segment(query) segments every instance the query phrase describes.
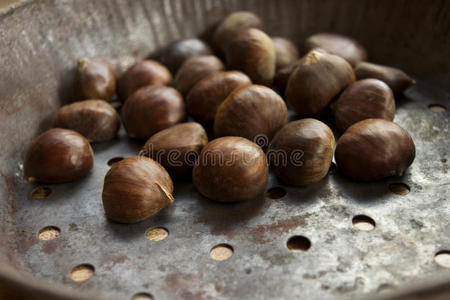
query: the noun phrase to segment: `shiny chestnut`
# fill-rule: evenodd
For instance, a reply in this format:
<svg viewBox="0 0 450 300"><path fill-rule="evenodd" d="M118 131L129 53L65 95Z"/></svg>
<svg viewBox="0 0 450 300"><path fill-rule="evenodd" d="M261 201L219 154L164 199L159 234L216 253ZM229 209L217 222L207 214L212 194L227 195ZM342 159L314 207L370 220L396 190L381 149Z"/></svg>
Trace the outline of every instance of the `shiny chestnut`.
<svg viewBox="0 0 450 300"><path fill-rule="evenodd" d="M93 167L93 151L87 139L78 133L72 130L57 128L53 128L41 134L33 141L26 154L24 162L24 176L26 181L31 182L54 183L70 182L81 178L87 175Z"/></svg>
<svg viewBox="0 0 450 300"><path fill-rule="evenodd" d="M123 102L126 101L129 96L139 89L145 86L154 85L160 85L162 86L167 85L172 81L172 76L169 70L164 66L158 62L154 60L146 60L139 62L132 66L121 75L118 81L118 93L120 98Z"/></svg>
<svg viewBox="0 0 450 300"><path fill-rule="evenodd" d="M177 41L168 46L165 50L161 58L162 63L174 74L176 73L183 63L187 60L192 57L208 55L212 55L213 53L209 46L201 40L196 38L191 38Z"/></svg>
<svg viewBox="0 0 450 300"><path fill-rule="evenodd" d="M277 177L286 183L295 186L302 186L312 184L319 181L327 175L333 156L335 144L335 138L330 128L325 124L318 120L308 118L290 122L277 132L270 145L267 154L269 158L269 162Z"/></svg>
<svg viewBox="0 0 450 300"><path fill-rule="evenodd" d="M253 28L250 28L238 33L231 41L226 51L226 61L229 69L240 70L249 76L253 83L270 86L272 84L275 73L276 55L274 45L271 38L261 30Z"/></svg>
<svg viewBox="0 0 450 300"><path fill-rule="evenodd" d="M294 63L299 60L299 52L297 48L293 42L288 39L281 37L271 37L274 45L276 58L276 71L280 70Z"/></svg>
<svg viewBox="0 0 450 300"><path fill-rule="evenodd" d="M112 139L116 136L120 126L120 121L119 116L115 109L109 104L102 100L87 100L83 101L77 102L71 104L65 105L59 109L56 115L54 123L54 127L64 128L73 130L79 133L85 137L91 142L98 142Z"/></svg>
<svg viewBox="0 0 450 300"><path fill-rule="evenodd" d="M158 132L148 139L141 151L140 154L151 158L157 161L171 174L178 177L190 176L192 172L192 168L202 149L208 142L208 137L203 127L198 123L183 123L171 127Z"/></svg>
<svg viewBox="0 0 450 300"><path fill-rule="evenodd" d="M339 97L335 105L335 110L334 114L336 127L342 131L344 131L350 126L365 119L374 118L379 118L392 121L394 119L395 111L395 100L392 90L382 81L375 79L363 79L350 84Z"/></svg>
<svg viewBox="0 0 450 300"><path fill-rule="evenodd" d="M286 105L283 99L275 92L271 89L267 87L259 85L249 85L237 89L232 92L218 108L214 123L214 132L216 136L240 136L256 142L263 147L267 146L269 142L277 131L287 123L288 119L288 114Z"/></svg>
<svg viewBox="0 0 450 300"><path fill-rule="evenodd" d="M203 195L212 200L223 202L230 202L245 201L254 198L263 193L267 185L268 179L268 167L266 157L264 153L259 146L244 138L238 137L222 137L214 140L208 143L203 149L193 169L193 182L198 191Z"/></svg>
<svg viewBox="0 0 450 300"><path fill-rule="evenodd" d="M114 163L105 176L102 194L102 199L104 208L107 218L113 221L123 223L135 223L151 217L167 206L174 202L173 194L173 183L167 171L157 162L149 158L141 156L136 156L127 158L121 161Z"/></svg>
<svg viewBox="0 0 450 300"><path fill-rule="evenodd" d="M216 72L224 70L224 66L220 59L215 56L211 55L205 56L197 56L189 59L185 61L178 71L175 78L175 87L179 90L182 95L186 96L194 85L201 80L206 77Z"/></svg>
<svg viewBox="0 0 450 300"><path fill-rule="evenodd" d="M82 99L95 99L110 100L115 93L116 89L116 76L115 71L111 64L107 60L98 57L90 58L85 57L78 60L77 75L78 93Z"/></svg>
<svg viewBox="0 0 450 300"><path fill-rule="evenodd" d="M122 108L122 121L129 137L140 139L147 139L157 132L172 126L185 120L186 116L183 98L179 92L173 88L165 86L146 86L133 93L127 100Z"/></svg>
<svg viewBox="0 0 450 300"><path fill-rule="evenodd" d="M287 100L298 114L304 117L313 117L322 115L327 111L332 100L347 86L355 81L355 76L351 65L341 57L327 53L322 50L313 50L301 59L294 72L290 75L286 89L285 95Z"/></svg>
<svg viewBox="0 0 450 300"><path fill-rule="evenodd" d="M208 125L212 124L214 120L218 106L222 103L231 92L237 88L243 86L250 85L251 81L249 77L243 73L238 71L224 71L215 73L199 81L190 91L186 99L186 106L188 114L194 118L198 122Z"/></svg>
<svg viewBox="0 0 450 300"><path fill-rule="evenodd" d="M411 137L407 131L394 122L382 119L366 119L353 125L348 128L338 141L335 154L336 161L339 169L348 176L355 179L365 181L373 181L392 176L401 176L404 172L412 163L415 157L415 146Z"/></svg>

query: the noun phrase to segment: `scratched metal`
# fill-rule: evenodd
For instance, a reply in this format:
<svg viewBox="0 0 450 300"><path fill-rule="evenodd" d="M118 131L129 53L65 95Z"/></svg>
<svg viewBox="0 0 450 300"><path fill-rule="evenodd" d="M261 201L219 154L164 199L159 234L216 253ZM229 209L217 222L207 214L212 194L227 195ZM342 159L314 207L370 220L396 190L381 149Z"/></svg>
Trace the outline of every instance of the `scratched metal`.
<svg viewBox="0 0 450 300"><path fill-rule="evenodd" d="M433 112L427 108L431 103L450 107L448 67L450 62L441 56L449 46L449 18L444 18L449 6L442 0L424 8L420 1L368 1L360 5L353 1L332 2L308 1L74 1L27 1L27 3L0 16L0 52L3 68L0 74L0 136L1 140L0 163L0 241L0 287L5 277L5 265L35 278L22 283L24 291L38 280L42 288L60 292L53 299L60 299L72 294L73 300L89 292L99 297L113 294L128 300L134 293L150 293L157 299L297 299L367 298L367 294L375 297L387 289L400 290L437 277L441 279L449 292L450 272L434 262L436 252L450 249L450 203L449 154L450 112ZM77 57L99 55L109 57L123 67L159 49L172 40L197 35L230 11L249 8L264 18L268 32L275 34L285 33L299 44L311 31L334 30L357 37L367 45L373 60L403 67L418 79L418 83L397 101L396 121L411 133L417 148L417 159L402 178L392 178L374 183L358 183L345 178L336 169L320 182L305 188L286 187L271 176L268 187L283 187L288 193L281 199L263 197L240 204L219 204L201 197L189 181L175 181L175 203L153 218L134 225L115 224L105 219L101 201L103 178L109 167L106 162L112 158L136 155L141 145L127 138L123 131L115 141L94 145L95 165L92 174L82 180L68 184L49 185L53 193L44 200L32 200L30 194L37 185L23 183L21 161L29 139L48 127L54 112L60 104L72 100L73 68ZM84 283L71 282L69 275L72 268L85 262L95 267L95 275ZM305 235L313 244L307 252L292 252L286 247L287 240L294 235ZM209 257L210 249L221 242L233 246L234 254L230 259L218 262ZM361 231L352 226L352 217L362 214L369 216L377 223L373 231ZM145 231L154 227L165 227L170 234L164 241L152 242L145 239ZM62 230L57 240L39 241L36 234L45 226L56 226ZM391 193L387 185L396 182L406 183L412 191L404 196ZM347 16L352 7L355 12L356 21ZM358 20L370 20L359 27L353 24ZM385 18L380 26L376 23L381 15ZM425 13L420 22L410 22L421 17L420 12ZM425 55L433 47L433 55Z"/></svg>

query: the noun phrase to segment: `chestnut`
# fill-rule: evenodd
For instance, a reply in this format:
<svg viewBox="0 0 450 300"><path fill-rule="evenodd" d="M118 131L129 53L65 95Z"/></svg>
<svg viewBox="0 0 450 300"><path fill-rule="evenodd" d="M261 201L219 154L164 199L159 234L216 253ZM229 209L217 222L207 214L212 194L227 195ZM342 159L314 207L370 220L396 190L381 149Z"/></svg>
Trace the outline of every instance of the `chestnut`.
<svg viewBox="0 0 450 300"><path fill-rule="evenodd" d="M180 92L184 96L186 96L194 85L201 80L206 77L216 72L224 70L224 66L220 59L215 56L211 55L205 56L199 56L193 57L185 61L178 71L175 78L175 86Z"/></svg>
<svg viewBox="0 0 450 300"><path fill-rule="evenodd" d="M250 78L245 74L238 71L216 72L215 73L199 81L190 91L186 99L186 106L188 114L192 116L197 121L204 124L209 125L213 123L215 116L218 107L233 90L239 87L252 84Z"/></svg>
<svg viewBox="0 0 450 300"><path fill-rule="evenodd" d="M406 169L411 165L415 157L415 146L411 137L407 131L395 123L384 119L366 119L355 124L349 127L339 139L336 148L335 156L338 168L345 174L350 177L358 180L367 181L373 181L396 175L401 176Z"/></svg>
<svg viewBox="0 0 450 300"><path fill-rule="evenodd" d="M102 201L107 218L113 221L124 223L135 223L151 217L167 206L174 202L173 194L173 183L167 171L158 163L150 158L139 156L127 158L121 161L114 163L105 176L102 195Z"/></svg>
<svg viewBox="0 0 450 300"><path fill-rule="evenodd" d="M269 142L276 132L288 122L288 114L286 105L283 99L275 92L271 89L267 87L259 85L249 85L234 90L222 103L217 110L214 123L214 132L217 137L224 136L240 136L256 142L256 138L264 138L263 143ZM259 145L264 147L265 145Z"/></svg>
<svg viewBox="0 0 450 300"><path fill-rule="evenodd" d="M336 127L342 131L344 131L350 126L365 119L374 118L379 118L392 121L394 119L395 111L395 103L394 96L391 89L382 81L375 79L363 79L350 84L339 97L335 105L335 121Z"/></svg>
<svg viewBox="0 0 450 300"><path fill-rule="evenodd" d="M24 177L27 182L60 183L73 181L85 176L89 173L93 166L93 151L87 139L78 133L72 130L57 128L53 128L41 134L33 141L26 154L24 162Z"/></svg>
<svg viewBox="0 0 450 300"><path fill-rule="evenodd" d="M267 185L268 179L268 167L266 157L264 153L259 146L244 138L238 137L222 137L209 142L202 150L198 159L193 169L193 182L198 191L207 198L217 201L224 202L233 202L250 200L263 193Z"/></svg>
<svg viewBox="0 0 450 300"><path fill-rule="evenodd" d="M286 67L298 61L299 57L299 53L297 48L294 43L287 39L282 37L271 37L274 45L276 58L276 69L277 71Z"/></svg>
<svg viewBox="0 0 450 300"><path fill-rule="evenodd" d="M199 39L195 38L190 39L186 39L174 42L165 50L161 58L162 63L175 75L178 70L180 66L188 59L192 57L204 55L209 55L214 54L210 48L206 43Z"/></svg>
<svg viewBox="0 0 450 300"><path fill-rule="evenodd" d="M122 121L129 137L139 139L147 139L157 132L172 126L185 120L185 106L183 98L179 92L173 88L165 86L146 86L133 93L127 100L122 108Z"/></svg>
<svg viewBox="0 0 450 300"><path fill-rule="evenodd" d="M277 71L275 76L274 79L274 85L283 96L285 93L286 87L290 76L299 64L301 60L297 60L297 61Z"/></svg>
<svg viewBox="0 0 450 300"><path fill-rule="evenodd" d="M213 44L216 51L220 56L224 56L231 41L240 31L250 28L262 29L263 25L261 19L253 13L246 11L238 11L232 13L226 17L223 21L217 28L214 34L213 39Z"/></svg>
<svg viewBox="0 0 450 300"><path fill-rule="evenodd" d="M321 48L331 54L337 55L343 58L349 62L354 68L359 62L367 60L367 53L365 48L359 43L355 40L349 37L342 35L330 33L318 33L309 37L305 42L307 51L312 50L316 48Z"/></svg>
<svg viewBox="0 0 450 300"><path fill-rule="evenodd" d="M286 99L292 106L297 113L304 117L314 117L322 115L328 109L331 102L346 86L355 81L355 78L353 70L349 63L341 57L327 53L322 50L312 50L300 60L299 64L289 78L285 93Z"/></svg>
<svg viewBox="0 0 450 300"><path fill-rule="evenodd" d="M302 186L312 184L319 181L327 175L333 156L335 144L335 139L331 130L327 125L320 121L315 119L308 118L290 122L278 131L274 137L269 147L267 154L269 161L271 167L278 178L289 185L298 186Z"/></svg>
<svg viewBox="0 0 450 300"><path fill-rule="evenodd" d="M140 88L145 86L152 85L167 85L172 81L172 76L169 70L164 66L158 62L153 60L144 60L133 65L126 71L121 75L118 81L118 94L123 103L127 98Z"/></svg>
<svg viewBox="0 0 450 300"><path fill-rule="evenodd" d="M208 137L203 127L198 123L183 123L171 127L158 132L148 139L141 151L140 154L151 158L157 161L171 174L175 176L180 177L191 175L192 169L199 155L201 150L208 142Z"/></svg>
<svg viewBox="0 0 450 300"><path fill-rule="evenodd" d="M54 127L70 129L76 131L86 137L91 142L98 142L112 139L116 136L120 126L120 120L117 112L110 104L102 100L87 100L83 101L77 102L71 104L65 105L59 109L56 115L54 123Z"/></svg>
<svg viewBox="0 0 450 300"><path fill-rule="evenodd" d="M102 58L97 57L91 58L84 57L78 60L77 73L78 92L83 99L100 99L109 101L115 93L116 87L116 77L114 69L109 62Z"/></svg>
<svg viewBox="0 0 450 300"><path fill-rule="evenodd" d="M380 80L386 83L392 90L396 94L400 94L406 89L412 85L415 84L415 80L413 79L400 69L395 68L366 62L361 62L356 66L355 70L355 75L357 79L371 78L375 78Z"/></svg>
<svg viewBox="0 0 450 300"><path fill-rule="evenodd" d="M253 28L250 28L238 33L231 41L226 51L226 59L229 69L239 70L247 74L255 84L271 85L275 74L275 70L276 58L274 45L271 38L261 30Z"/></svg>

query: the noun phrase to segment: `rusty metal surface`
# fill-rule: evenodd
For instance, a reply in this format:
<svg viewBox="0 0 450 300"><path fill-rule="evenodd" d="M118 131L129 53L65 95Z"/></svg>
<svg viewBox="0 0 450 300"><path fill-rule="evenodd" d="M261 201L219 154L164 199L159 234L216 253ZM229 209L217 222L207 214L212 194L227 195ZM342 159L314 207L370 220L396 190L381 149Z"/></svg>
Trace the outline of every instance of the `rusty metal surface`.
<svg viewBox="0 0 450 300"><path fill-rule="evenodd" d="M436 251L450 250L449 156L450 112L434 112L428 109L429 103L450 106L448 85L450 60L439 55L449 49L449 6L443 1L434 1L426 8L418 1L397 1L392 6L386 1L368 1L360 5L353 1L336 2L308 1L57 1L44 0L26 3L0 17L0 55L3 67L0 77L0 137L1 141L0 180L0 260L43 281L63 285L61 290L96 291L99 295L112 293L127 298L138 292L149 292L157 299L237 299L298 299L323 299L355 297L378 292L388 285L396 289L432 275L450 279L449 271L433 261ZM175 182L175 204L149 220L133 225L114 224L105 219L101 202L102 180L109 167L106 163L111 157L136 155L141 145L126 138L122 130L119 139L94 146L95 166L91 176L74 183L49 186L53 192L44 200L33 200L30 195L35 185L23 183L21 161L29 139L48 127L53 113L61 103L71 101L74 65L77 57L97 55L109 57L122 65L127 65L157 50L172 40L195 35L230 11L243 8L251 9L263 17L268 31L276 36L282 33L299 43L311 32L327 29L349 34L361 40L368 48L373 60L401 67L418 78L418 84L407 91L406 96L398 101L395 121L408 130L416 143L418 157L404 176L373 183L355 183L334 171L318 184L303 188L285 187L271 175L268 187L277 186L284 187L288 194L279 200L263 197L247 203L221 204L203 199L189 182ZM69 276L72 268L84 262L95 266L95 275L84 283L74 283ZM210 249L221 242L233 246L234 254L230 259L219 262L208 257ZM292 235L305 235L313 245L306 252L291 252L285 244ZM361 231L352 226L352 217L361 213L375 219L376 227L371 231ZM166 227L170 234L164 241L154 242L145 239L146 230L153 227ZM60 237L50 241L41 241L36 237L40 229L49 225L61 228ZM410 187L410 193L403 196L391 193L388 184L401 181ZM348 17L350 11L359 19L368 21L357 27Z"/></svg>

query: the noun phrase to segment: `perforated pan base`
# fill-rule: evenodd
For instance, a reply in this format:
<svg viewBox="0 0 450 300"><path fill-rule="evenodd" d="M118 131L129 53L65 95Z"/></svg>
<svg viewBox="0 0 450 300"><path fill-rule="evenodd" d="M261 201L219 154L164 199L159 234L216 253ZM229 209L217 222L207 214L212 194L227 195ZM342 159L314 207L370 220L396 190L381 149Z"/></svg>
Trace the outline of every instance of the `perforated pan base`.
<svg viewBox="0 0 450 300"><path fill-rule="evenodd" d="M138 155L141 144L127 138L123 131L118 139L107 143L95 145L95 166L91 175L75 183L45 186L51 188L51 194L43 200L33 200L30 195L36 186L24 183L20 187L19 206L24 208L14 213L20 247L21 267L39 277L80 289L97 289L126 296L141 292L151 293L156 299L211 299L215 298L244 299L325 299L340 296L353 296L391 289L445 269L434 262L436 252L450 249L449 163L448 159L450 120L448 112L436 112L427 107L432 104L448 105L448 95L419 81L398 103L395 121L410 132L416 144L418 157L402 178L394 178L374 183L357 183L344 177L338 170L333 170L319 183L303 188L294 188L283 185L271 175L268 188L279 187L276 191L246 203L226 204L216 203L203 198L189 181L175 181L175 203L154 217L135 225L116 224L105 220L101 199L103 179L109 167L107 163L111 158ZM81 284L70 279L71 269L81 264L89 264L95 267L94 276ZM219 244L229 244L235 252L228 260L220 261L210 258L210 249ZM287 241L295 235L306 237L311 243L310 249L295 251L288 248ZM163 226L170 234L163 241L146 240L146 230ZM60 235L56 239L44 241L38 239L38 231L47 226L54 226L60 229ZM358 221L370 221L369 217L376 223L372 231L359 230ZM400 192L410 192L405 195L394 194L392 183L401 183ZM293 243L290 247L301 248L306 245Z"/></svg>

